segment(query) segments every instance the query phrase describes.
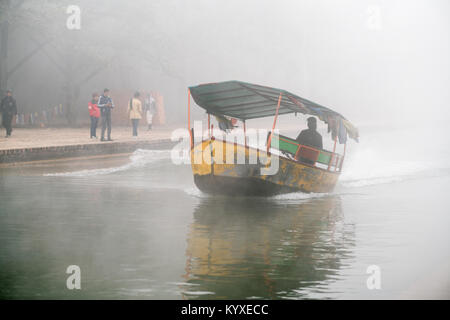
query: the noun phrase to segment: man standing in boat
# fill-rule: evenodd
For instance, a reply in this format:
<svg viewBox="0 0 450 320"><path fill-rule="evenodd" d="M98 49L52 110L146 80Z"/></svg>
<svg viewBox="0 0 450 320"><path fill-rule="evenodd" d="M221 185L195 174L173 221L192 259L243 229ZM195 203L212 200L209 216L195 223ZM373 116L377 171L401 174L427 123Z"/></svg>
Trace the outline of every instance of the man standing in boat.
<svg viewBox="0 0 450 320"><path fill-rule="evenodd" d="M322 137L317 131L317 121L315 117L309 117L307 120L308 129L302 130L298 136L296 140L299 144L309 146L319 150L323 149ZM315 162L309 159L300 158L300 161L311 164Z"/></svg>

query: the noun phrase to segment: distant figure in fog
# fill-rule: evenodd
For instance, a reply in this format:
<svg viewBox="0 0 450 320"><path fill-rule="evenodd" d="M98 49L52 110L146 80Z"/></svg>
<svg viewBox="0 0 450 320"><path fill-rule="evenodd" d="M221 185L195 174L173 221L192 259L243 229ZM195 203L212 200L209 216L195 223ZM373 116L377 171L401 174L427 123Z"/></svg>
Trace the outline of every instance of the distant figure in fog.
<svg viewBox="0 0 450 320"><path fill-rule="evenodd" d="M153 115L155 112L155 100L152 96L151 94L148 94L146 99L145 102L145 106L146 118L148 126L148 130L152 130L152 127Z"/></svg>
<svg viewBox="0 0 450 320"><path fill-rule="evenodd" d="M99 96L96 92L92 94L92 99L88 104L89 113L91 121L90 132L90 138L97 138L96 135L96 131L98 122L100 115L100 110L97 105L98 99L99 101Z"/></svg>
<svg viewBox="0 0 450 320"><path fill-rule="evenodd" d="M0 105L0 109L2 114L2 125L5 127L6 131L6 138L10 137L12 132L12 121L13 117L17 114L17 108L15 99L12 96L12 92L11 90L7 90L6 95L2 100Z"/></svg>
<svg viewBox="0 0 450 320"><path fill-rule="evenodd" d="M138 132L137 132L139 121L142 117L142 104L140 100L139 101L140 93L136 91L133 98L129 100L128 111L129 117L132 123L133 129L133 136L137 138Z"/></svg>
<svg viewBox="0 0 450 320"><path fill-rule="evenodd" d="M97 105L101 112L101 120L102 126L101 137L101 141L106 141L104 137L104 135L107 128L107 133L108 137L107 141L112 141L111 136L111 111L114 107L113 101L112 100L109 96L109 89L104 89L103 93L100 97L98 101Z"/></svg>

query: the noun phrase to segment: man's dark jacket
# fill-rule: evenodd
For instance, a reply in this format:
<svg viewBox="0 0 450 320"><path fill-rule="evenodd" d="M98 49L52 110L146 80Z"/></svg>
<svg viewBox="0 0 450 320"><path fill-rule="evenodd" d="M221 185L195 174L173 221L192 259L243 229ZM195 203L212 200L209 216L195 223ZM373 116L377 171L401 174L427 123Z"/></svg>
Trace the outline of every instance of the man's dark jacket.
<svg viewBox="0 0 450 320"><path fill-rule="evenodd" d="M103 116L111 112L111 109L115 107L111 98L103 95L101 95L98 101L97 105L98 107L101 111L102 116ZM113 106L109 107L105 106L109 103Z"/></svg>
<svg viewBox="0 0 450 320"><path fill-rule="evenodd" d="M301 131L296 140L299 144L309 146L320 150L321 149L323 148L322 140L322 136L315 130L311 129L306 129Z"/></svg>
<svg viewBox="0 0 450 320"><path fill-rule="evenodd" d="M7 96L3 98L1 102L0 109L3 117L11 117L17 114L17 109L16 102L14 98L10 96Z"/></svg>

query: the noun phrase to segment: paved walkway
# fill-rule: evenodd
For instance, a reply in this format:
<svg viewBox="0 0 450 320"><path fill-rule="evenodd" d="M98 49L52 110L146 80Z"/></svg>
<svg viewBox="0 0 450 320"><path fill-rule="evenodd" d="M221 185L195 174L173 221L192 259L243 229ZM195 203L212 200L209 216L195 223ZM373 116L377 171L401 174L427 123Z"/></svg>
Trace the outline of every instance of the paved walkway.
<svg viewBox="0 0 450 320"><path fill-rule="evenodd" d="M148 131L145 127L140 128L138 137L132 137L131 127L113 127L112 136L113 142L102 142L98 139L89 139L89 128L52 128L32 129L18 128L14 129L10 138L0 137L0 166L22 162L48 160L117 154L122 153L130 153L138 149L165 149L175 144L170 139L172 131L177 127L163 126L165 127L156 127L153 131ZM4 131L0 133L4 135Z"/></svg>
<svg viewBox="0 0 450 320"><path fill-rule="evenodd" d="M93 144L100 143L100 139L89 139L89 128L14 128L10 138L5 138L5 132L3 127L0 132L0 150L47 147ZM171 133L176 127L174 126L170 127L166 126L162 127L156 127L153 131L148 131L144 126L138 130L139 137L135 138L132 137L132 127L113 127L112 132L112 139L116 142L128 142L151 141L165 139L170 139ZM97 136L100 136L100 130L97 130ZM107 144L112 142L101 142Z"/></svg>

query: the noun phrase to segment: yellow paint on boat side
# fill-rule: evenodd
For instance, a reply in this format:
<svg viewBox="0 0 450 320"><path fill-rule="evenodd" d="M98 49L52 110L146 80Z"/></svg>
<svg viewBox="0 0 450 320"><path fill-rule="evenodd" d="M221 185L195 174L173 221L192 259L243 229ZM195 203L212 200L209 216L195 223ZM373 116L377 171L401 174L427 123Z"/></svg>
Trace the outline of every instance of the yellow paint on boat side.
<svg viewBox="0 0 450 320"><path fill-rule="evenodd" d="M289 160L282 157L272 154L268 156L265 151L249 148L218 140L207 140L196 145L191 151L191 158L192 170L194 175L207 175L211 174L213 168L215 176L250 178L263 180L280 185L295 188L307 192L323 193L332 191L339 177L339 172L332 172L322 169L305 165L301 163ZM270 161L276 157L279 159L279 170L273 175L261 175L261 168L270 166ZM248 160L243 164L237 164L233 161L234 157L244 157ZM255 160L260 158L260 162L264 163L269 162L264 166L253 162L249 164L248 158ZM211 165L211 159L215 159L213 165Z"/></svg>

